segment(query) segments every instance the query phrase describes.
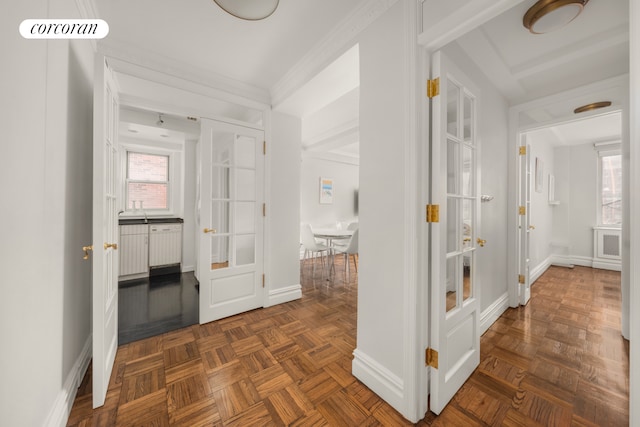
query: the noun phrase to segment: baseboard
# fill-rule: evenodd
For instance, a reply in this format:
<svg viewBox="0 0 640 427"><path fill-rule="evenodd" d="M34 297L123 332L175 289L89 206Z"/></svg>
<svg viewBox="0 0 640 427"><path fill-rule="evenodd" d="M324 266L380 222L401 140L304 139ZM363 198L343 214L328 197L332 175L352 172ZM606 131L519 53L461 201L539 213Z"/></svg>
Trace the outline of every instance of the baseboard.
<svg viewBox="0 0 640 427"><path fill-rule="evenodd" d="M270 289L265 307L268 307L296 300L302 298L301 285L299 284L290 286L271 290Z"/></svg>
<svg viewBox="0 0 640 427"><path fill-rule="evenodd" d="M192 265L182 266L182 272L194 272L195 270L195 266Z"/></svg>
<svg viewBox="0 0 640 427"><path fill-rule="evenodd" d="M364 353L357 349L353 353L354 357L352 364L352 374L379 396L397 410L401 411L407 403L403 400L404 392L403 380L394 374Z"/></svg>
<svg viewBox="0 0 640 427"><path fill-rule="evenodd" d="M535 267L530 271L530 284L532 284L551 266L552 262L552 255L545 259L545 260Z"/></svg>
<svg viewBox="0 0 640 427"><path fill-rule="evenodd" d="M57 397L44 425L48 427L62 427L66 426L77 391L83 379L92 357L92 335L90 334L82 350L65 381Z"/></svg>
<svg viewBox="0 0 640 427"><path fill-rule="evenodd" d="M566 267L572 267L576 265L581 266L589 267L593 267L593 259L594 258L590 257L571 255L551 255L551 265Z"/></svg>
<svg viewBox="0 0 640 427"><path fill-rule="evenodd" d="M621 261L613 261L598 259L594 259L593 262L593 268L609 270L616 271L622 271L622 268Z"/></svg>
<svg viewBox="0 0 640 427"><path fill-rule="evenodd" d="M481 313L480 324L480 335L484 334L490 327L509 307L509 296L507 291L494 302L494 303Z"/></svg>

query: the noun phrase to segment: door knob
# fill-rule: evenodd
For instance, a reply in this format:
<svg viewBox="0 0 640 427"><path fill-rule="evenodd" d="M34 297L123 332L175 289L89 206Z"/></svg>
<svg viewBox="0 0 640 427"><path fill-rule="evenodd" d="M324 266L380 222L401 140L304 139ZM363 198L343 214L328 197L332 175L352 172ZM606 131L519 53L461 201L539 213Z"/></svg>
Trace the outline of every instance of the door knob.
<svg viewBox="0 0 640 427"><path fill-rule="evenodd" d="M535 229L536 227L533 225L531 225L528 227L531 231L531 229Z"/></svg>
<svg viewBox="0 0 640 427"><path fill-rule="evenodd" d="M104 243L103 247L104 247L105 250L111 248L113 248L115 250L119 249L117 243Z"/></svg>
<svg viewBox="0 0 640 427"><path fill-rule="evenodd" d="M84 254L83 259L85 260L89 259L89 251L93 251L93 245L89 245L91 246L83 246L82 249L84 252Z"/></svg>
<svg viewBox="0 0 640 427"><path fill-rule="evenodd" d="M204 228L203 232L206 234L206 233L210 233L214 234L217 233L217 230L215 229Z"/></svg>
<svg viewBox="0 0 640 427"><path fill-rule="evenodd" d="M479 238L477 238L477 242L480 247L484 247L487 241L483 239Z"/></svg>

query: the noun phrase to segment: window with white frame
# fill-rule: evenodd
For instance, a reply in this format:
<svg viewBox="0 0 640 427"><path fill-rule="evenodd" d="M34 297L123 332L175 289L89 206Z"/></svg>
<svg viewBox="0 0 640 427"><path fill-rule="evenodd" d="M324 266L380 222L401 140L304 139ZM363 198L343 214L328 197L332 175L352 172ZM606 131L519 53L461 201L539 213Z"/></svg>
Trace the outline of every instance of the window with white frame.
<svg viewBox="0 0 640 427"><path fill-rule="evenodd" d="M600 225L617 226L621 225L622 221L622 157L618 149L613 151L600 151L598 156L599 194L599 208L598 217Z"/></svg>

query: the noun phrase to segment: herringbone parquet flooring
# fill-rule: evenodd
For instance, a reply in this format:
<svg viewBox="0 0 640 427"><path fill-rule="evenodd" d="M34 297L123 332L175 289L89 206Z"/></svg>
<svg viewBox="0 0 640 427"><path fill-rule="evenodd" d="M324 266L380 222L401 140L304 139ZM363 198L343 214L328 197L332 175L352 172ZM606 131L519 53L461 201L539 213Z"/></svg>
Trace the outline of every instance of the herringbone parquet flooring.
<svg viewBox="0 0 640 427"><path fill-rule="evenodd" d="M303 270L303 299L266 309L256 310L204 325L197 325L119 347L105 405L92 411L90 370L79 390L68 422L68 426L163 426L167 425L204 426L290 425L295 426L398 426L411 424L350 374L352 354L355 345L357 276L352 272L350 284L344 282L342 266L337 265L337 279L330 283L320 277L320 270L312 278L309 269ZM580 268L571 270L552 267L533 288L532 300L526 308L508 310L482 338L482 364L439 417L429 413L418 425L461 426L503 425L508 426L623 426L628 424L628 345L620 338L619 325L620 312L619 274Z"/></svg>

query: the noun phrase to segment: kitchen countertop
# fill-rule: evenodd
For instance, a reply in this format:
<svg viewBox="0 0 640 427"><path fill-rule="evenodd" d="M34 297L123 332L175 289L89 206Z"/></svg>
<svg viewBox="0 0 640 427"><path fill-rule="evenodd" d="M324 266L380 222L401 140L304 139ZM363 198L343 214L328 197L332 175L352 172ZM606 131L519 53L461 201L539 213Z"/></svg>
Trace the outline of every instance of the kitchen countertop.
<svg viewBox="0 0 640 427"><path fill-rule="evenodd" d="M151 224L156 224L177 223L182 223L185 221L181 218L148 218L146 221L145 218L127 218L119 220L119 225L128 225Z"/></svg>

